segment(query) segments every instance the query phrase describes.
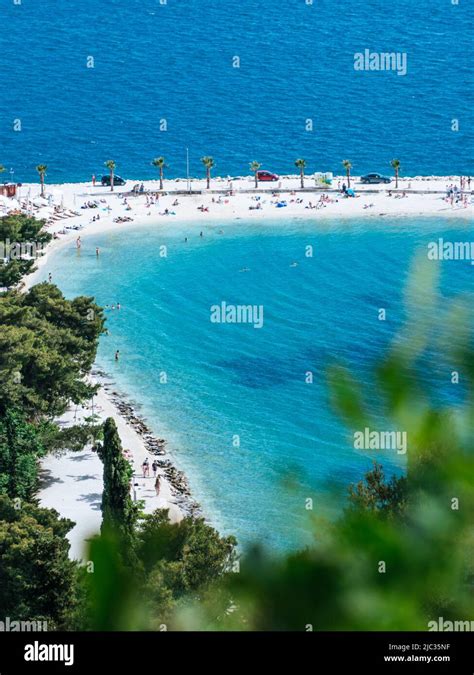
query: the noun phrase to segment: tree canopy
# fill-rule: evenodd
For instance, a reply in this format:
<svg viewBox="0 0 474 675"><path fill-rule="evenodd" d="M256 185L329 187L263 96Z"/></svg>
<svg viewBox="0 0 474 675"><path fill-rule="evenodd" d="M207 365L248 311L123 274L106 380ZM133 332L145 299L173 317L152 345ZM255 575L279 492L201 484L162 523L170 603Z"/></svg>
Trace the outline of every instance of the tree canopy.
<svg viewBox="0 0 474 675"><path fill-rule="evenodd" d="M70 401L78 403L91 397L96 388L83 381L94 361L99 337L104 330L103 311L90 298L82 297L67 301L58 288L50 284L43 283L33 287L27 294L12 292L0 297L0 411L10 407L20 407L30 416L45 414L50 416L62 414Z"/></svg>
<svg viewBox="0 0 474 675"><path fill-rule="evenodd" d="M69 543L66 536L73 524L70 520L59 518L55 510L39 508L29 502L14 503L6 495L0 495L0 615L4 617L13 617L17 620L48 620L48 630L64 628L76 601L75 564L68 559Z"/></svg>

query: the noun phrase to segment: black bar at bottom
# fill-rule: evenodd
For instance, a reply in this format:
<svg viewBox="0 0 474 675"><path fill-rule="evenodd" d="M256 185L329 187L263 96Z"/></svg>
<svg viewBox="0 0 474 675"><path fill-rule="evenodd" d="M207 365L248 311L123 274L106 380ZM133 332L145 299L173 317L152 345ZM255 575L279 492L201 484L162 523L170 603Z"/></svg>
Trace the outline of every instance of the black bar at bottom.
<svg viewBox="0 0 474 675"><path fill-rule="evenodd" d="M258 663L268 674L274 662L280 671L285 663L293 671L311 667L311 673L354 672L401 673L450 673L472 675L474 668L472 633L452 632L425 633L407 632L391 633L371 632L331 633L325 632L277 633L183 633L163 632L129 633L27 633L0 633L0 675L21 675L25 673L77 673L94 675L102 672L107 675L113 672L140 675L147 673L159 673L171 668L181 673L189 667L191 675L197 668L226 673L229 669L254 672Z"/></svg>

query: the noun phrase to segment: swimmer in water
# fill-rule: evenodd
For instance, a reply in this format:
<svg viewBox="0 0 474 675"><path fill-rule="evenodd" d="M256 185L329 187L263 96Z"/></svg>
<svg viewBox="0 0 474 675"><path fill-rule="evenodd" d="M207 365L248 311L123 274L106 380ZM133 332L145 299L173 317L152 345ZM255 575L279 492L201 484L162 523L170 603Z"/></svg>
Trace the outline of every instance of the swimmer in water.
<svg viewBox="0 0 474 675"><path fill-rule="evenodd" d="M238 271L241 272L246 272L250 271L250 268L246 267L248 268L243 268L240 270Z"/></svg>
<svg viewBox="0 0 474 675"><path fill-rule="evenodd" d="M290 265L290 267L294 267L298 266L298 263L296 262L292 262Z"/></svg>

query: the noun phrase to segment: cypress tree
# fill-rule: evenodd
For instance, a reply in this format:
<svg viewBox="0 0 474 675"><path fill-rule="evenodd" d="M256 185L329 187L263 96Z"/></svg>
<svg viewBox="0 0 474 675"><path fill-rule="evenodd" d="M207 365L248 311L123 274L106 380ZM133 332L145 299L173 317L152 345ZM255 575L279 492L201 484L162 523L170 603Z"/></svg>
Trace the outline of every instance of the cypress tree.
<svg viewBox="0 0 474 675"><path fill-rule="evenodd" d="M121 442L114 419L108 417L104 425L104 441L100 453L104 468L103 478L104 486L102 501L102 510L103 518L101 531L114 533L122 539L128 539L132 538L137 515L137 508L130 496L130 485L133 474L133 470L130 464L123 455Z"/></svg>

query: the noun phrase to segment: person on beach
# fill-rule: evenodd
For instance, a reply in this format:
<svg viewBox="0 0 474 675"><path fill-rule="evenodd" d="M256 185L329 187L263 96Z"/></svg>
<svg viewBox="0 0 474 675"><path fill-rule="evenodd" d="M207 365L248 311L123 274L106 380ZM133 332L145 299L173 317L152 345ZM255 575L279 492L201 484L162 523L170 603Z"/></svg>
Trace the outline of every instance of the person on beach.
<svg viewBox="0 0 474 675"><path fill-rule="evenodd" d="M48 283L52 283L52 275L50 272L48 275Z"/></svg>
<svg viewBox="0 0 474 675"><path fill-rule="evenodd" d="M81 248L81 237L79 236L76 241L76 246L78 250Z"/></svg>
<svg viewBox="0 0 474 675"><path fill-rule="evenodd" d="M152 464L153 477L155 478L156 476L157 470L158 468L158 464L155 459Z"/></svg>
<svg viewBox="0 0 474 675"><path fill-rule="evenodd" d="M143 473L143 477L149 477L149 472L150 466L149 468L149 463L148 456L144 461L142 465Z"/></svg>
<svg viewBox="0 0 474 675"><path fill-rule="evenodd" d="M157 498L159 496L160 488L160 476L157 476L155 482L155 488Z"/></svg>
<svg viewBox="0 0 474 675"><path fill-rule="evenodd" d="M96 257L98 258L100 254L100 252L99 247L96 247Z"/></svg>
<svg viewBox="0 0 474 675"><path fill-rule="evenodd" d="M115 353L115 361L117 361L118 363L119 359L119 351L118 349Z"/></svg>
<svg viewBox="0 0 474 675"><path fill-rule="evenodd" d="M92 184L94 188L96 183L96 178L94 174L92 176Z"/></svg>

